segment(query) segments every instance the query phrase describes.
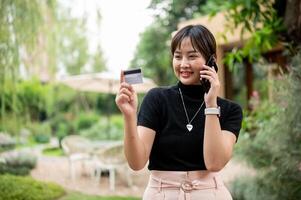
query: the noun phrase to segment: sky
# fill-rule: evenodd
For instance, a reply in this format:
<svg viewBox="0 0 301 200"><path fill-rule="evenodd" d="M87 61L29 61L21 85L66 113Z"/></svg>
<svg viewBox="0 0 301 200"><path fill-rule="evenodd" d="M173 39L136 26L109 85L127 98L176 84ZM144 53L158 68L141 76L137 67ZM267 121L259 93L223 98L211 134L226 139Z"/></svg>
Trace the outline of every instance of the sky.
<svg viewBox="0 0 301 200"><path fill-rule="evenodd" d="M148 25L152 23L151 11L146 8L150 4L150 0L126 0L128 1L120 0L75 0L72 4L74 14L79 16L82 15L88 15L88 36L91 47L91 51L95 51L96 44L100 43L102 48L108 69L107 71L118 72L122 69L127 69L132 58L133 58L136 46L139 41L139 33L143 32ZM99 7L102 18L100 26L96 25L96 14L95 9Z"/></svg>

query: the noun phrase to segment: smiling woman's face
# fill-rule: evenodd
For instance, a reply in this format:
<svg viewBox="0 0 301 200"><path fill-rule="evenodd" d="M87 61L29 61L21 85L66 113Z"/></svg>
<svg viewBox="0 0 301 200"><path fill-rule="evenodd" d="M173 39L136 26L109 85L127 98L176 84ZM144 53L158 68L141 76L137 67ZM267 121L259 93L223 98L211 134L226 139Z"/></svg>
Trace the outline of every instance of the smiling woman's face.
<svg viewBox="0 0 301 200"><path fill-rule="evenodd" d="M187 37L182 40L181 45L177 47L174 53L173 58L173 66L174 72L176 76L183 84L188 85L193 85L200 84L200 70L202 70L205 63L205 60L201 53L197 51L193 47L190 38Z"/></svg>

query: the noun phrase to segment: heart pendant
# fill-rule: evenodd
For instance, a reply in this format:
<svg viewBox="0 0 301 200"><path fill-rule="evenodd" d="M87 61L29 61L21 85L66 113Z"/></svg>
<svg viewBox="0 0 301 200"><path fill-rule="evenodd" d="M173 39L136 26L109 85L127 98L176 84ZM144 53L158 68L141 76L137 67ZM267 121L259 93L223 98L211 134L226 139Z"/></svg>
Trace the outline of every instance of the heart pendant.
<svg viewBox="0 0 301 200"><path fill-rule="evenodd" d="M194 125L188 124L186 126L189 132L192 130L193 126Z"/></svg>

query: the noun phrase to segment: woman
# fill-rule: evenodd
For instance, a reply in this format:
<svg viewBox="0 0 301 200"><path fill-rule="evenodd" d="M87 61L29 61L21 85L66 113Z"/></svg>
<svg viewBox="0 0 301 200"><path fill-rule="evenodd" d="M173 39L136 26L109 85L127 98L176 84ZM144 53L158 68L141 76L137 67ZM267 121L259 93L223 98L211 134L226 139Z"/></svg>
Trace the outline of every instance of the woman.
<svg viewBox="0 0 301 200"><path fill-rule="evenodd" d="M227 200L232 198L219 176L218 173L231 158L234 144L235 144L241 127L242 115L241 107L237 104L228 100L218 97L220 82L215 68L204 64L212 57L216 57L216 43L213 35L208 29L201 25L190 25L179 30L172 39L171 46L174 73L178 80L178 84L168 87L154 88L148 92L143 101L137 118L137 96L132 86L124 82L124 76L121 72L121 85L115 101L123 115L125 124L125 154L131 168L135 170L141 170L149 160L148 168L151 173L149 183L143 196L143 200L170 199L189 199L193 200L206 199L220 199ZM206 79L210 84L207 93L204 85Z"/></svg>

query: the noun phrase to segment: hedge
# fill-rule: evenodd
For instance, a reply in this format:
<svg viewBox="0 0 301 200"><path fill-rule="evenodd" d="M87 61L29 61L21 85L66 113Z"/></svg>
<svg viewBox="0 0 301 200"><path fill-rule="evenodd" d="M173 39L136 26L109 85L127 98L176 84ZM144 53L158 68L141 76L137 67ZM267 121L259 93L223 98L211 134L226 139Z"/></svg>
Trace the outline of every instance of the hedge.
<svg viewBox="0 0 301 200"><path fill-rule="evenodd" d="M10 175L0 175L0 200L53 200L58 198L64 195L65 193L64 189L56 184L37 181L30 177L21 177Z"/></svg>

